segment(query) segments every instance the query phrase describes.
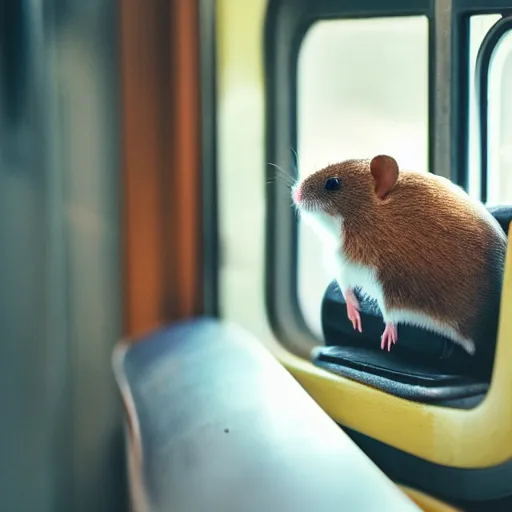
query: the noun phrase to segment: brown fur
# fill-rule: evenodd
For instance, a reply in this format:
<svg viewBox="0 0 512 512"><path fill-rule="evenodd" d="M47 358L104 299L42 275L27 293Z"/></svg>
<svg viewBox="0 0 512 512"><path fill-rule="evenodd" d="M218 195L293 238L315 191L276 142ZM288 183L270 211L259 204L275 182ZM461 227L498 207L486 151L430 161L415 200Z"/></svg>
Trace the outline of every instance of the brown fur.
<svg viewBox="0 0 512 512"><path fill-rule="evenodd" d="M482 316L491 315L498 310L506 248L506 238L500 229L485 217L467 196L456 194L443 182L431 174L400 170L397 180L382 200L378 195L379 185L370 172L370 160L350 160L324 168L305 180L301 188L305 209L322 208L326 213L344 218L344 251L347 257L355 262L373 267L383 288L387 308L416 310L451 325L465 337L473 340L478 349L479 334L478 329ZM324 183L328 177L338 177L342 188L337 191L324 191Z"/></svg>

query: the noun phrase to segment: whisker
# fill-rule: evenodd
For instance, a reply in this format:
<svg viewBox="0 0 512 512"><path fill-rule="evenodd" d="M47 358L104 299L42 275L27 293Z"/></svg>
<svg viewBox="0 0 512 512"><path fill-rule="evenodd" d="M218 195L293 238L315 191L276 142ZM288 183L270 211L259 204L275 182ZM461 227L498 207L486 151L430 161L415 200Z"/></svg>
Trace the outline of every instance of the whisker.
<svg viewBox="0 0 512 512"><path fill-rule="evenodd" d="M294 148L292 147L290 147L291 150L295 157L295 163L294 161L295 167L294 171L295 169L296 175L298 172L298 154Z"/></svg>
<svg viewBox="0 0 512 512"><path fill-rule="evenodd" d="M267 185L274 186L279 182L283 183L287 190L291 190L293 186L293 184L288 183L284 181L278 177L277 177L274 179L268 180L266 183Z"/></svg>
<svg viewBox="0 0 512 512"><path fill-rule="evenodd" d="M272 180L274 181L278 179L283 182L289 183L290 185L294 185L295 183L295 181L289 178L291 177L284 175L277 174L268 178L270 179L268 180Z"/></svg>
<svg viewBox="0 0 512 512"><path fill-rule="evenodd" d="M295 181L284 169L277 165L272 163L267 164L270 165L275 168L276 172L274 177L275 179L279 179L283 182L288 186L292 187L295 183Z"/></svg>
<svg viewBox="0 0 512 512"><path fill-rule="evenodd" d="M295 181L288 178L288 177L281 175L276 175L273 177L275 182L276 179L288 185L293 187L295 183Z"/></svg>
<svg viewBox="0 0 512 512"><path fill-rule="evenodd" d="M270 162L267 164L273 167L278 171L282 173L287 176L290 176L290 174L281 167L278 165Z"/></svg>

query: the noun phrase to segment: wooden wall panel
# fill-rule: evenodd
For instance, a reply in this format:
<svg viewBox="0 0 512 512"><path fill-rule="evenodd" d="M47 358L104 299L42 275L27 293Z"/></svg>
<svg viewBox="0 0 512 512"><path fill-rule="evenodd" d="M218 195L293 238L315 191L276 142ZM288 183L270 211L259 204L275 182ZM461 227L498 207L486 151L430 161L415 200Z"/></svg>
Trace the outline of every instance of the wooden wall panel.
<svg viewBox="0 0 512 512"><path fill-rule="evenodd" d="M128 338L137 337L164 323L198 314L201 310L200 213L201 209L200 168L198 17L197 0L120 0L120 30L123 124L123 156L125 243L125 333Z"/></svg>
<svg viewBox="0 0 512 512"><path fill-rule="evenodd" d="M171 224L169 232L169 257L173 269L179 269L179 272L173 272L171 295L166 300L171 318L185 318L197 313L201 308L201 231L200 218L202 203L200 143L200 123L199 24L198 2L194 0L173 0L170 16L171 20L171 82L173 91L171 105L171 110L173 114L171 167L176 171L172 173L172 189L168 212Z"/></svg>

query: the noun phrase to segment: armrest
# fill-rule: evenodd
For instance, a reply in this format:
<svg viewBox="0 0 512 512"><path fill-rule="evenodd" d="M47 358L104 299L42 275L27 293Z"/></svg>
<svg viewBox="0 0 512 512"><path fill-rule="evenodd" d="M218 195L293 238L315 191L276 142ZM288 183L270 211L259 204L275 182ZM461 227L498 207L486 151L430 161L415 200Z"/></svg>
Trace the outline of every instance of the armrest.
<svg viewBox="0 0 512 512"><path fill-rule="evenodd" d="M208 510L225 512L350 511L415 511L419 510L363 453L256 339L241 329L215 320L200 319L161 330L132 345L119 345L114 354L114 367L126 407L132 433L128 448L141 456L132 466L131 484L141 489L147 509L157 511L192 512Z"/></svg>

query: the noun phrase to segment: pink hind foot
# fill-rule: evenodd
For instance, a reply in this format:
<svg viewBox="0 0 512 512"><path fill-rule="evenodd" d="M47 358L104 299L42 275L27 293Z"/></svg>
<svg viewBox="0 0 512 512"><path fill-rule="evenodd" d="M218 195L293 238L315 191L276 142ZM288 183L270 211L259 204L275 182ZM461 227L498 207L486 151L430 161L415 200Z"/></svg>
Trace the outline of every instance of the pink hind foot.
<svg viewBox="0 0 512 512"><path fill-rule="evenodd" d="M398 338L397 333L397 329L394 324L387 322L385 328L385 329L381 337L381 349L385 351L386 344L388 352L390 351L392 344L395 344Z"/></svg>
<svg viewBox="0 0 512 512"><path fill-rule="evenodd" d="M361 319L359 311L359 303L355 295L351 289L346 289L343 293L346 302L347 310L347 315L353 326L354 330L362 332L362 328Z"/></svg>

